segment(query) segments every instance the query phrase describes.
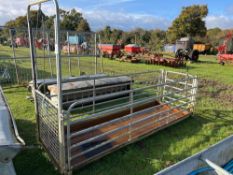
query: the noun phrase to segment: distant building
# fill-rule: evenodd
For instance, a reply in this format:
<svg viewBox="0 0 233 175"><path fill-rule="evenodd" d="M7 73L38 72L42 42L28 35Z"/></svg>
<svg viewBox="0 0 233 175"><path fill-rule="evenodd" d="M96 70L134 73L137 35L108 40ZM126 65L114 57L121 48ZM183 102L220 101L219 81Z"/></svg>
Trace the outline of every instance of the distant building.
<svg viewBox="0 0 233 175"><path fill-rule="evenodd" d="M76 35L78 36L68 36L68 38L67 42L71 45L77 45L75 44L80 45L85 42L85 38L82 36Z"/></svg>
<svg viewBox="0 0 233 175"><path fill-rule="evenodd" d="M174 44L166 44L164 47L164 52L173 53L177 52L176 51L176 45Z"/></svg>

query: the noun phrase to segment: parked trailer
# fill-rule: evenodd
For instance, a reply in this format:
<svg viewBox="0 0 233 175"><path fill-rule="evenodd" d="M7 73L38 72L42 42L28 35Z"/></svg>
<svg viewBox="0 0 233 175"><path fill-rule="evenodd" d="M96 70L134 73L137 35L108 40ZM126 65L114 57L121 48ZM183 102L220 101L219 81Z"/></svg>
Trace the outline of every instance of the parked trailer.
<svg viewBox="0 0 233 175"><path fill-rule="evenodd" d="M2 88L0 86L0 174L3 175L16 175L15 170L13 165L12 160L23 148L25 144L23 140L19 135L15 121L6 101Z"/></svg>
<svg viewBox="0 0 233 175"><path fill-rule="evenodd" d="M120 45L108 44L99 44L98 46L103 56L106 57L111 58L115 56L116 55L117 57L120 53L121 47Z"/></svg>
<svg viewBox="0 0 233 175"><path fill-rule="evenodd" d="M197 44L197 43L193 45L193 50L197 50L200 54L206 54L209 50L210 52L211 46L211 44Z"/></svg>
<svg viewBox="0 0 233 175"><path fill-rule="evenodd" d="M135 44L128 44L130 45L126 45L124 49L125 52L129 54L137 54L141 52L141 48L137 45Z"/></svg>
<svg viewBox="0 0 233 175"><path fill-rule="evenodd" d="M201 152L194 155L176 164L157 173L154 175L197 175L201 174L216 175L232 175L233 173L233 136L231 136Z"/></svg>

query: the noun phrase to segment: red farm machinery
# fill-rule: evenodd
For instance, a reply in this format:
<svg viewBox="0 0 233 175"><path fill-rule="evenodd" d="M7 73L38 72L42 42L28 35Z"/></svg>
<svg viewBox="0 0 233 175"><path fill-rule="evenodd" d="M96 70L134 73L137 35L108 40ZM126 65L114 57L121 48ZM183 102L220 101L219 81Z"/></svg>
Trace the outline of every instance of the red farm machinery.
<svg viewBox="0 0 233 175"><path fill-rule="evenodd" d="M225 38L222 44L219 45L218 50L218 62L223 65L226 63L233 63L233 34L232 32L228 32L228 33Z"/></svg>

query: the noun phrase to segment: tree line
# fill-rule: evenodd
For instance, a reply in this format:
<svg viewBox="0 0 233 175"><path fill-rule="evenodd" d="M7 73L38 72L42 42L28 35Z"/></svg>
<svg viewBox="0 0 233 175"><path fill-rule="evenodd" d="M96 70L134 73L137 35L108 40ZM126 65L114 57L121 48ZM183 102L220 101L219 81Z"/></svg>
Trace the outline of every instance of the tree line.
<svg viewBox="0 0 233 175"><path fill-rule="evenodd" d="M150 30L146 30L141 28L137 28L131 31L124 31L119 29L115 29L108 26L96 32L100 34L102 43L117 44L134 44L134 43L147 48L153 51L157 51L162 49L165 44L169 43L174 44L176 40L182 37L190 36L197 42L206 43L210 43L215 47L219 45L221 41L229 30L221 30L220 28L216 28L207 30L204 18L208 15L208 7L205 5L191 5L193 6L183 7L181 12L177 18L173 21L171 26L169 27L167 31L158 29ZM68 11L60 9L61 22L61 26L60 26L62 30L74 30L80 32L90 32L91 30L90 26L87 21L82 15L74 9ZM33 28L44 28L50 30L53 28L53 21L56 16L47 16L40 10L36 11L31 11L31 24ZM8 21L5 25L6 27L23 28L27 28L27 19L26 15L24 16L20 16L13 20ZM0 36L1 38L1 31Z"/></svg>

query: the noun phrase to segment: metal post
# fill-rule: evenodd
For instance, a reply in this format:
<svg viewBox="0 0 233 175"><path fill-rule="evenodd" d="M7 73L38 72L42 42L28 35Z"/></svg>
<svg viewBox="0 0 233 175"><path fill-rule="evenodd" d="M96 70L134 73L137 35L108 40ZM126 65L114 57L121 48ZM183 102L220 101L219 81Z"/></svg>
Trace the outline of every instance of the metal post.
<svg viewBox="0 0 233 175"><path fill-rule="evenodd" d="M19 84L19 80L18 71L16 60L15 48L15 44L13 40L12 31L13 33L12 29L9 29L10 36L11 40L11 44L13 53L14 64L16 73L16 76L17 84Z"/></svg>
<svg viewBox="0 0 233 175"><path fill-rule="evenodd" d="M188 79L189 77L188 72L185 77L186 81L185 79L185 89L184 87L185 91L185 96L188 96L188 91L186 90L188 86Z"/></svg>
<svg viewBox="0 0 233 175"><path fill-rule="evenodd" d="M71 175L71 149L70 151L71 143L71 139L70 135L71 137L70 130L70 114L68 114L66 118L67 118L67 140L66 138L67 144L67 157L68 163L67 161L68 168L67 166L68 169L68 173L69 171Z"/></svg>
<svg viewBox="0 0 233 175"><path fill-rule="evenodd" d="M133 77L132 80L130 82L130 91L131 89L130 94L130 105L131 103L130 112L132 115L133 111L133 104L134 100L133 93Z"/></svg>
<svg viewBox="0 0 233 175"><path fill-rule="evenodd" d="M47 32L47 37L48 47L47 45L49 59L47 60L49 60L49 64L51 76L51 79L53 77L53 73L51 60L50 47L50 43L49 32Z"/></svg>
<svg viewBox="0 0 233 175"><path fill-rule="evenodd" d="M167 72L165 70L161 70L161 78L160 82L161 84L165 84L166 82ZM164 97L165 85L163 87L159 87L160 89L160 91L161 99L159 100L163 101L164 99Z"/></svg>
<svg viewBox="0 0 233 175"><path fill-rule="evenodd" d="M104 73L103 62L103 55L100 49L99 52L101 60L101 72ZM101 37L99 33L99 44L101 44Z"/></svg>
<svg viewBox="0 0 233 175"><path fill-rule="evenodd" d="M76 45L77 53L78 63L79 75L81 75L80 63L80 59L78 51L78 38L77 34L75 34L76 40Z"/></svg>
<svg viewBox="0 0 233 175"><path fill-rule="evenodd" d="M55 50L56 60L57 80L58 100L58 124L59 132L58 130L59 140L59 162L60 172L63 174L68 172L66 162L65 138L64 133L64 121L63 117L62 100L62 72L61 68L60 39L60 23L59 6L57 0L52 0L54 4L56 12L55 19L54 18L55 38ZM32 30L30 24L30 10L31 6L35 5L39 5L39 6L43 3L50 1L51 0L40 0L30 4L28 7L28 11L27 15L29 32L29 33L31 52L33 75L33 84L35 88L36 86L36 73L34 49L33 45ZM35 101L35 105L37 104Z"/></svg>
<svg viewBox="0 0 233 175"><path fill-rule="evenodd" d="M96 81L94 76L93 85L93 113L95 113L95 104L96 102L95 103L96 93L96 86L95 88L96 84Z"/></svg>
<svg viewBox="0 0 233 175"><path fill-rule="evenodd" d="M69 32L67 32L67 41L68 51L69 65L69 75L72 76L71 67L71 62L70 51L70 47L69 36Z"/></svg>
<svg viewBox="0 0 233 175"><path fill-rule="evenodd" d="M192 102L192 111L194 111L196 96L198 83L196 75L193 79L192 85L191 94L192 95L190 99Z"/></svg>
<svg viewBox="0 0 233 175"><path fill-rule="evenodd" d="M97 74L97 36L95 32L95 74Z"/></svg>
<svg viewBox="0 0 233 175"><path fill-rule="evenodd" d="M133 92L134 94L133 89L133 77L130 78L132 78L130 82L130 114L132 114L133 114L133 103L134 101ZM132 125L133 119L132 121L132 116L130 115L129 120L129 131L128 132L129 136L128 141L131 141L132 137L131 135Z"/></svg>
<svg viewBox="0 0 233 175"><path fill-rule="evenodd" d="M31 58L32 72L33 90L32 88L33 93L32 93L34 97L35 113L37 122L38 138L40 138L40 134L39 119L39 115L37 105L37 99L36 94L37 84L36 67L35 54L34 41L33 43L34 39L33 37L32 30L30 20L30 7L31 7L29 4L27 11L28 30L28 34L30 51Z"/></svg>
<svg viewBox="0 0 233 175"><path fill-rule="evenodd" d="M61 63L60 44L60 25L59 8L56 0L53 1L56 2L56 10L55 27L55 49L56 61L57 79L58 98L58 111L59 129L59 139L60 145L59 149L60 155L59 153L60 159L60 167L62 172L64 172L66 169L65 156L65 146L64 129L64 125L62 101L62 81L61 83L62 77Z"/></svg>

